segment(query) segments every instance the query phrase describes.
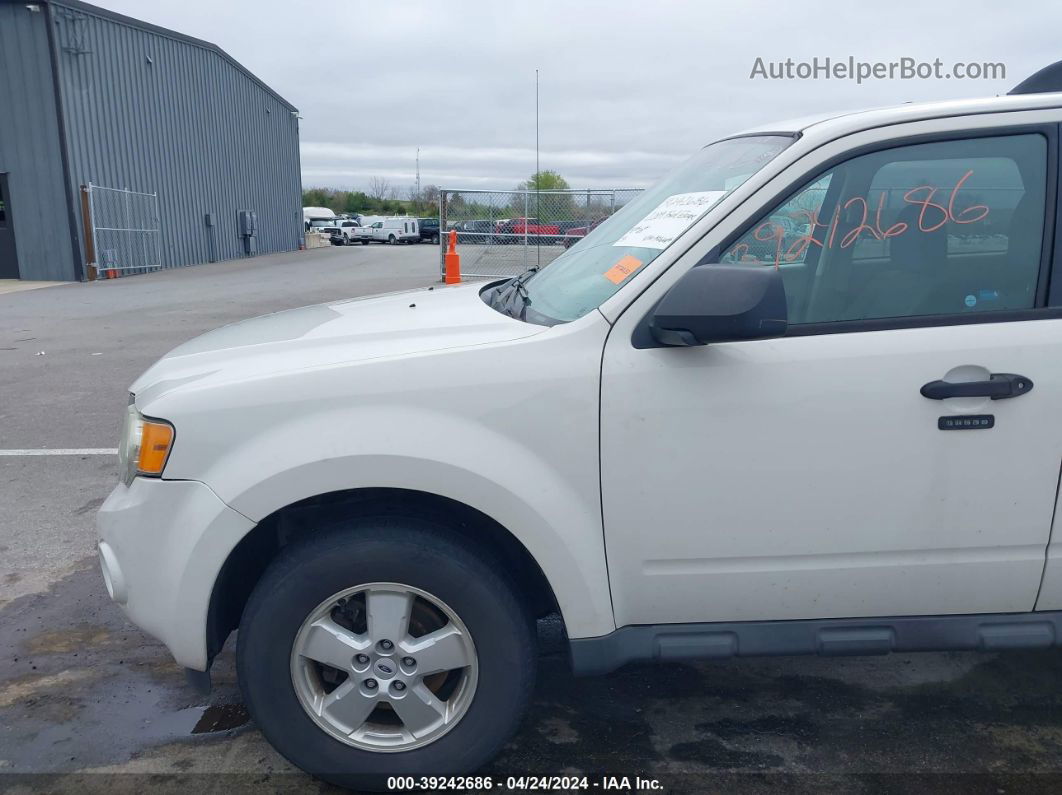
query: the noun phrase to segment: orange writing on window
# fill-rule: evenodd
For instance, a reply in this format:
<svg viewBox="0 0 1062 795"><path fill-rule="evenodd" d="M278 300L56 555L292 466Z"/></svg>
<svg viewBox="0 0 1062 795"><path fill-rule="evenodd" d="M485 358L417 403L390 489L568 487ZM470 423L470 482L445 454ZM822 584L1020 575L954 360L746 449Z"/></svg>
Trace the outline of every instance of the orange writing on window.
<svg viewBox="0 0 1062 795"><path fill-rule="evenodd" d="M773 249L772 259L775 269L781 264L799 260L811 246L833 249L840 231L839 248L849 248L861 239L870 238L881 241L910 232L933 233L949 224L966 225L985 220L991 210L985 204L972 204L957 211L956 202L959 192L974 172L971 168L965 172L944 198L940 194L948 189L925 185L907 190L902 195L902 205L919 207L917 221L895 223L884 229L882 218L886 196L884 192L879 195L876 208L872 209L866 198L857 195L839 203L828 223L821 223L818 210L800 210L795 216L807 218L806 231L786 246L791 238L784 227L772 220L764 221L751 232L753 240L764 245L761 249ZM748 242L739 242L728 251L731 261L760 261L766 251L757 256ZM841 230L842 208L849 220ZM815 234L821 229L821 237Z"/></svg>
<svg viewBox="0 0 1062 795"><path fill-rule="evenodd" d="M627 278L643 265L642 261L630 255L625 255L612 266L609 270L604 273L605 278L615 284L619 284Z"/></svg>

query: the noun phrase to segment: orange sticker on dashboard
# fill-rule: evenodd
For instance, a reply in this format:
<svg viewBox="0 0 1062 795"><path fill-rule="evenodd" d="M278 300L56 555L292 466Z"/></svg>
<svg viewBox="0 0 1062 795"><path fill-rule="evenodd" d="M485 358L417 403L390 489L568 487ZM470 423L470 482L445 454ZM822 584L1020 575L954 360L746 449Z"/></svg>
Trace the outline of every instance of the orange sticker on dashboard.
<svg viewBox="0 0 1062 795"><path fill-rule="evenodd" d="M630 255L625 255L612 266L604 275L608 280L615 284L619 284L627 278L643 265L642 261Z"/></svg>

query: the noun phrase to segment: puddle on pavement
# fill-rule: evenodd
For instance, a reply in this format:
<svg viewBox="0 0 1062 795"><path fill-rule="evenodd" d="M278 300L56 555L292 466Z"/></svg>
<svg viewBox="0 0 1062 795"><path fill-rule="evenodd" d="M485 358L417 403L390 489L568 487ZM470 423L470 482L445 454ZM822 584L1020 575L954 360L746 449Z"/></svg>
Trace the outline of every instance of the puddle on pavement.
<svg viewBox="0 0 1062 795"><path fill-rule="evenodd" d="M192 730L191 734L200 734L227 731L245 725L250 719L246 707L242 704L223 704L210 706L205 709L201 717Z"/></svg>
<svg viewBox="0 0 1062 795"><path fill-rule="evenodd" d="M156 738L175 738L185 735L209 734L229 731L246 725L250 720L249 713L242 703L229 703L206 706L195 706L173 711L157 711L150 720L151 734Z"/></svg>

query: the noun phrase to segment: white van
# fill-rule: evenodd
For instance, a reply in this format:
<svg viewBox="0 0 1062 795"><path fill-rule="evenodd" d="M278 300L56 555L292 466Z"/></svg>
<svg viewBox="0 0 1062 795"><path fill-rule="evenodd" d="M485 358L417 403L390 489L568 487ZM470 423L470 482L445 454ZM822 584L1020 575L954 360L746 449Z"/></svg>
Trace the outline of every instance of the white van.
<svg viewBox="0 0 1062 795"><path fill-rule="evenodd" d="M373 241L384 242L390 244L419 242L419 230L417 218L412 217L401 216L384 218L371 224Z"/></svg>
<svg viewBox="0 0 1062 795"><path fill-rule="evenodd" d="M304 227L308 232L314 220L327 220L332 221L337 218L333 210L323 207L303 207Z"/></svg>

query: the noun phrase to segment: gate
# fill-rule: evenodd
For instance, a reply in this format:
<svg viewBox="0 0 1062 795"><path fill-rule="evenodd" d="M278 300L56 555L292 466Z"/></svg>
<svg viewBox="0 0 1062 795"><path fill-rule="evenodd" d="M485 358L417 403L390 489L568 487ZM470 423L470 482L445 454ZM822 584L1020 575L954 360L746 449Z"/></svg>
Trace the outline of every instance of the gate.
<svg viewBox="0 0 1062 795"><path fill-rule="evenodd" d="M456 229L462 275L474 278L492 278L516 276L533 266L544 267L637 195L641 189L615 189L500 191L441 189L440 194L440 230ZM443 273L443 259L449 235L443 234L440 241L440 269Z"/></svg>
<svg viewBox="0 0 1062 795"><path fill-rule="evenodd" d="M95 255L95 266L101 276L111 277L132 273L140 273L161 267L160 224L157 193L142 193L125 189L108 188L90 183L87 187L89 212L89 222L91 226L91 250Z"/></svg>

